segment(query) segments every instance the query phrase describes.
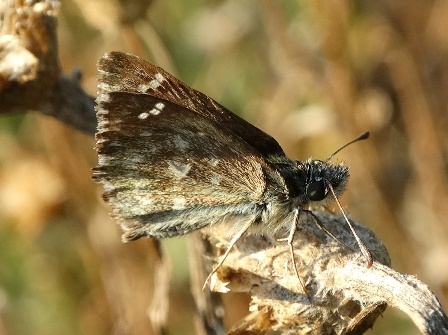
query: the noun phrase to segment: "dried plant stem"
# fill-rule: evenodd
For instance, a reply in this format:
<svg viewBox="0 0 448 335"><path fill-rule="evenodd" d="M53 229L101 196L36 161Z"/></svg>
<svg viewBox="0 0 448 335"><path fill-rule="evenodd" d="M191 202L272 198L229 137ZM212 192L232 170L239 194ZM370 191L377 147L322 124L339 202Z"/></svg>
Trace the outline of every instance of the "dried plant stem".
<svg viewBox="0 0 448 335"><path fill-rule="evenodd" d="M225 334L223 323L223 316L224 308L221 299L220 294L212 291L207 288L202 290L203 285L211 269L211 264L207 267L207 263L212 263L203 257L212 249L207 240L203 239L200 233L194 233L190 235L189 244L189 252L191 280L191 289L196 305L196 313L195 322L196 334L201 335L218 335Z"/></svg>
<svg viewBox="0 0 448 335"><path fill-rule="evenodd" d="M299 226L293 242L298 272L306 286L307 294L304 294L301 286L292 268L288 246L284 241L278 241L278 237L252 235L243 237L228 256L224 264L212 278L212 289L219 292L245 292L251 294L252 298L250 309L251 313L231 330L229 334L263 333L269 330L282 331L293 331L299 334L311 333L360 334L372 327L376 319L388 305L396 307L409 315L423 334L448 334L448 319L439 302L429 288L415 277L398 273L389 267L390 261L387 251L378 238L369 230L358 224L354 225L360 237L369 248L375 261L370 269L366 267L365 260L359 251L354 252L324 233L313 221L311 217L305 217ZM354 250L358 250L352 235L341 217L315 212L321 223L344 243ZM215 247L210 253L211 257L219 253L227 243L225 226L211 228L207 235Z"/></svg>
<svg viewBox="0 0 448 335"><path fill-rule="evenodd" d="M0 6L1 16L5 18L0 24L2 58L0 60L0 113L24 112L31 110L39 111L88 134L93 135L96 129L95 106L94 98L85 93L80 85L80 71L75 71L70 77L62 75L60 70L56 35L57 15L59 5L58 1L23 2L10 1Z"/></svg>

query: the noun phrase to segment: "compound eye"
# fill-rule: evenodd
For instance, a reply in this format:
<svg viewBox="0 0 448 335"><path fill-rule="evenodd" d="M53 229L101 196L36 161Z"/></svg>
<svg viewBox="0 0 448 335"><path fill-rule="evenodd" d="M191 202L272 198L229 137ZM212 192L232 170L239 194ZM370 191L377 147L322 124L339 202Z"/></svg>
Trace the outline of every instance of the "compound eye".
<svg viewBox="0 0 448 335"><path fill-rule="evenodd" d="M324 200L327 194L325 184L323 180L319 180L321 181L315 181L309 184L307 189L307 193L308 197L311 201L319 201Z"/></svg>

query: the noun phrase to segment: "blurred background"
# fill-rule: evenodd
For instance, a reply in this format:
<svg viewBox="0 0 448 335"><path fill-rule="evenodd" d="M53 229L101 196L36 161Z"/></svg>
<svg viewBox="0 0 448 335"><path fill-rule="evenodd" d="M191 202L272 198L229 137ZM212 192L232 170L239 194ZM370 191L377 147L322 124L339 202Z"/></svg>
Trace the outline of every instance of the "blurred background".
<svg viewBox="0 0 448 335"><path fill-rule="evenodd" d="M369 129L371 138L346 149L335 157L351 167L351 180L341 201L353 218L371 228L384 242L390 253L394 270L415 275L429 285L448 310L448 2L428 0L304 1L235 0L219 1L194 0L156 1L65 0L60 7L58 34L61 67L67 74L77 67L82 71L84 88L93 96L96 92L96 62L105 51L118 50L137 54L164 68L189 85L205 93L276 138L290 158L302 160L311 157L326 159L335 149ZM39 113L31 112L13 116L1 115L0 124L0 334L151 334L147 311L153 292L152 265L147 253L147 242L142 240L121 245L119 227L109 218L107 206L100 200L101 188L91 181L91 168L97 165L93 139ZM186 247L187 237L163 241L164 248L170 256L171 268L169 327L171 334L194 334ZM368 334L419 334L406 316L390 308ZM230 294L223 296L226 303L226 326L230 326L247 313L249 297Z"/></svg>

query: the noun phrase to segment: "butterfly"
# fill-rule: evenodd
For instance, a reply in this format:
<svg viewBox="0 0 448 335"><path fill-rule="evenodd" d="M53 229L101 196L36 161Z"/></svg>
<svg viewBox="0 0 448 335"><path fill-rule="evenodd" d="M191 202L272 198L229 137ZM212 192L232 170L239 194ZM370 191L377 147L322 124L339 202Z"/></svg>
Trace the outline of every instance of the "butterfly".
<svg viewBox="0 0 448 335"><path fill-rule="evenodd" d="M243 234L253 231L267 233L289 225L290 233L287 240L293 256L292 239L302 212L313 213L306 209L315 204L323 205L335 199L342 210L337 198L344 190L349 178L349 168L341 163L335 164L327 160L308 159L304 161L290 160L275 139L230 111L206 95L191 88L162 69L136 56L119 52L110 52L101 57L98 63L99 77L98 82L97 111L98 129L95 137L98 156L98 166L93 169L93 179L102 184L105 190L103 197L113 208L112 216L120 223L123 230L122 240L126 242L143 237L166 238L185 234L213 224L230 221L238 225L239 229L232 239L218 266L222 264L233 246ZM370 267L373 261L369 250L354 231L350 221L345 219ZM367 138L367 132L355 140Z"/></svg>

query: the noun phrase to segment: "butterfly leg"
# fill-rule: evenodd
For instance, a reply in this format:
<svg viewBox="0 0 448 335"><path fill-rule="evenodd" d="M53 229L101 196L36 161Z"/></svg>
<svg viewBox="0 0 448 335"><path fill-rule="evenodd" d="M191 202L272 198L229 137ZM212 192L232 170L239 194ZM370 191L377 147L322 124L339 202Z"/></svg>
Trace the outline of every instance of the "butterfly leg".
<svg viewBox="0 0 448 335"><path fill-rule="evenodd" d="M288 237L281 240L286 240L289 248L292 263L295 275L296 275L300 283L305 294L307 294L307 291L305 286L298 272L294 254L293 241L297 228L300 215L300 214L302 210L301 208L296 208L293 212L294 214L293 221Z"/></svg>
<svg viewBox="0 0 448 335"><path fill-rule="evenodd" d="M317 216L310 210L308 210L304 209L303 211L309 215L310 215L313 220L318 227L320 229L325 232L325 233L343 246L349 249L350 251L354 252L356 251L338 238L325 227Z"/></svg>
<svg viewBox="0 0 448 335"><path fill-rule="evenodd" d="M248 221L238 232L231 240L224 254L221 258L218 264L212 271L208 276L203 286L203 291L211 278L214 273L222 266L225 260L229 254L231 250L236 243L249 228L253 225L253 221Z"/></svg>

